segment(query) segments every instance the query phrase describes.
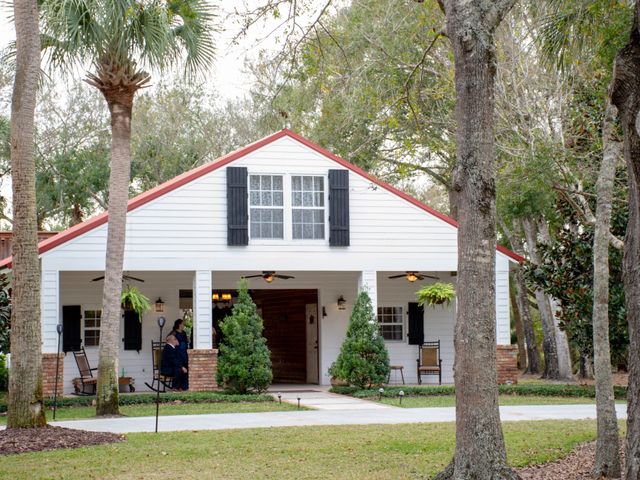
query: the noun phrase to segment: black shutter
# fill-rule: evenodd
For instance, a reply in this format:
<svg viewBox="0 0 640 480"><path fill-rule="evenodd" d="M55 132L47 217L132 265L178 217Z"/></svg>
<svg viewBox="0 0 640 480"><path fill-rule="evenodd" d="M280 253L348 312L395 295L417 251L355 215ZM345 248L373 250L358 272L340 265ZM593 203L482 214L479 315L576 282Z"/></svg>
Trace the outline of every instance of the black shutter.
<svg viewBox="0 0 640 480"><path fill-rule="evenodd" d="M141 322L137 313L129 310L125 310L124 315L124 350L135 350L139 352L142 346L142 329Z"/></svg>
<svg viewBox="0 0 640 480"><path fill-rule="evenodd" d="M81 347L81 321L82 315L81 310L81 306L77 305L71 306L62 306L62 321L63 327L62 344L63 352L75 351L79 351Z"/></svg>
<svg viewBox="0 0 640 480"><path fill-rule="evenodd" d="M349 223L349 174L348 170L329 170L329 221L330 229L329 242L330 246L350 246Z"/></svg>
<svg viewBox="0 0 640 480"><path fill-rule="evenodd" d="M408 343L411 345L420 345L424 343L424 308L417 303L411 302L413 303L409 303L408 314L408 324L409 328L408 335Z"/></svg>
<svg viewBox="0 0 640 480"><path fill-rule="evenodd" d="M247 183L248 173L246 167L227 167L227 198L228 246L237 246L248 245L248 202Z"/></svg>

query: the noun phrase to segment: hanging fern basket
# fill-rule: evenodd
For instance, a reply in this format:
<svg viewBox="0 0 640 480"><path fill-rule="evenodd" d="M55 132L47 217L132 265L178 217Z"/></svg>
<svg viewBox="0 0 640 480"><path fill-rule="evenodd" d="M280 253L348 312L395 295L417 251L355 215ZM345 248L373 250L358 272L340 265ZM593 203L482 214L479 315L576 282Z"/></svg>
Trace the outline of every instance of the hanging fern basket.
<svg viewBox="0 0 640 480"><path fill-rule="evenodd" d="M144 295L135 287L131 286L128 286L123 289L121 297L121 305L124 310L135 311L141 321L144 314L151 309L151 304L148 298Z"/></svg>
<svg viewBox="0 0 640 480"><path fill-rule="evenodd" d="M437 283L426 285L416 292L416 295L418 299L418 303L422 306L427 305L431 306L444 305L450 305L451 301L455 298L455 290L453 284L438 282Z"/></svg>

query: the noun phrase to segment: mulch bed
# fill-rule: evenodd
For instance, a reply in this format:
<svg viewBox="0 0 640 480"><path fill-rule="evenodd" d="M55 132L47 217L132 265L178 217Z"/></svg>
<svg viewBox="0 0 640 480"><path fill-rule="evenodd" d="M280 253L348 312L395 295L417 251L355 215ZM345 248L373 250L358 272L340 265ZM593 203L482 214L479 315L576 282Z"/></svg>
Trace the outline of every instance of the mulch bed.
<svg viewBox="0 0 640 480"><path fill-rule="evenodd" d="M117 434L70 429L51 426L41 428L11 429L0 431L0 455L53 450L67 448L76 448L125 441L125 436Z"/></svg>
<svg viewBox="0 0 640 480"><path fill-rule="evenodd" d="M536 466L518 469L518 472L522 480L593 480L591 474L595 461L595 441L577 446L566 458L552 462Z"/></svg>

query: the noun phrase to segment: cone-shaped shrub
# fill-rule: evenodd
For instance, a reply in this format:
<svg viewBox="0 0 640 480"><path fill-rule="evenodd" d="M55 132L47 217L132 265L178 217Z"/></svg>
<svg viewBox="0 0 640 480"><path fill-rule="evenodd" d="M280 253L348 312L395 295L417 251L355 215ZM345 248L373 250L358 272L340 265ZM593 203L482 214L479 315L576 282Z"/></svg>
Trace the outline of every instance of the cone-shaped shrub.
<svg viewBox="0 0 640 480"><path fill-rule="evenodd" d="M370 297L366 291L361 291L352 311L345 339L341 347L340 354L329 370L329 374L338 379L346 381L360 388L368 388L374 385L382 384L387 378L389 374L389 357L374 314Z"/></svg>
<svg viewBox="0 0 640 480"><path fill-rule="evenodd" d="M257 312L256 306L250 297L246 280L241 280L238 289L238 302L233 306L232 315L225 318L220 325L223 335L223 339L219 347L219 353L217 369L217 381L220 386L233 393L262 392L266 390L271 383L273 378L271 366L270 353L263 335L263 322Z"/></svg>

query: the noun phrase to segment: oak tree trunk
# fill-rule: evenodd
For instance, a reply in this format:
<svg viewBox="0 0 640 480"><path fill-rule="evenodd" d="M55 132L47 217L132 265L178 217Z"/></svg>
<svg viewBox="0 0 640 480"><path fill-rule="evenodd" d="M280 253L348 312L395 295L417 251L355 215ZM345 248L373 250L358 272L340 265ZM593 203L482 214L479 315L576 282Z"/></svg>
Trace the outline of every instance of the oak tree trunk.
<svg viewBox="0 0 640 480"><path fill-rule="evenodd" d="M496 255L495 167L494 124L494 89L496 62L493 33L495 29L515 0L479 1L451 0L444 3L448 35L453 47L455 66L457 138L457 153L453 176L453 189L457 192L458 234L457 314L454 337L455 355L456 425L456 449L452 464L435 478L490 480L518 478L516 474L508 468L499 412L496 361L495 263Z"/></svg>
<svg viewBox="0 0 640 480"><path fill-rule="evenodd" d="M524 328L515 290L510 284L509 292L510 290L510 301L513 314L518 350L518 368L526 370L527 362L527 358L524 333ZM511 279L511 284L515 283L515 279Z"/></svg>
<svg viewBox="0 0 640 480"><path fill-rule="evenodd" d="M103 307L100 331L99 358L97 388L97 415L113 415L119 413L118 396L118 359L120 340L121 299L127 210L131 157L130 152L131 130L131 120L134 92L127 90L103 91L110 110L112 134L108 208L109 213L106 255L106 263L102 303Z"/></svg>
<svg viewBox="0 0 640 480"><path fill-rule="evenodd" d="M543 378L556 379L560 377L558 361L558 356L555 327L548 298L546 294L538 287L534 292L542 327L543 337L542 345L544 357L544 367ZM530 260L536 265L540 264L540 258L537 249L537 230L535 222L526 218L523 222L523 229L525 233Z"/></svg>
<svg viewBox="0 0 640 480"><path fill-rule="evenodd" d="M623 151L627 166L629 186L629 216L625 240L623 263L623 278L625 293L625 305L629 328L629 351L628 358L629 370L627 435L626 439L625 470L627 480L635 480L640 478L640 212L639 193L640 171L640 135L638 131L640 106L640 1L636 1L633 22L629 42L618 53L615 60L612 84L610 90L611 103L617 107L624 135Z"/></svg>
<svg viewBox="0 0 640 480"><path fill-rule="evenodd" d="M43 398L40 305L40 271L38 253L34 149L34 117L40 61L40 43L37 4L36 0L15 0L13 4L16 33L16 68L11 110L11 158L13 201L13 275L11 337L11 365L10 372L7 428L37 427L46 425Z"/></svg>

